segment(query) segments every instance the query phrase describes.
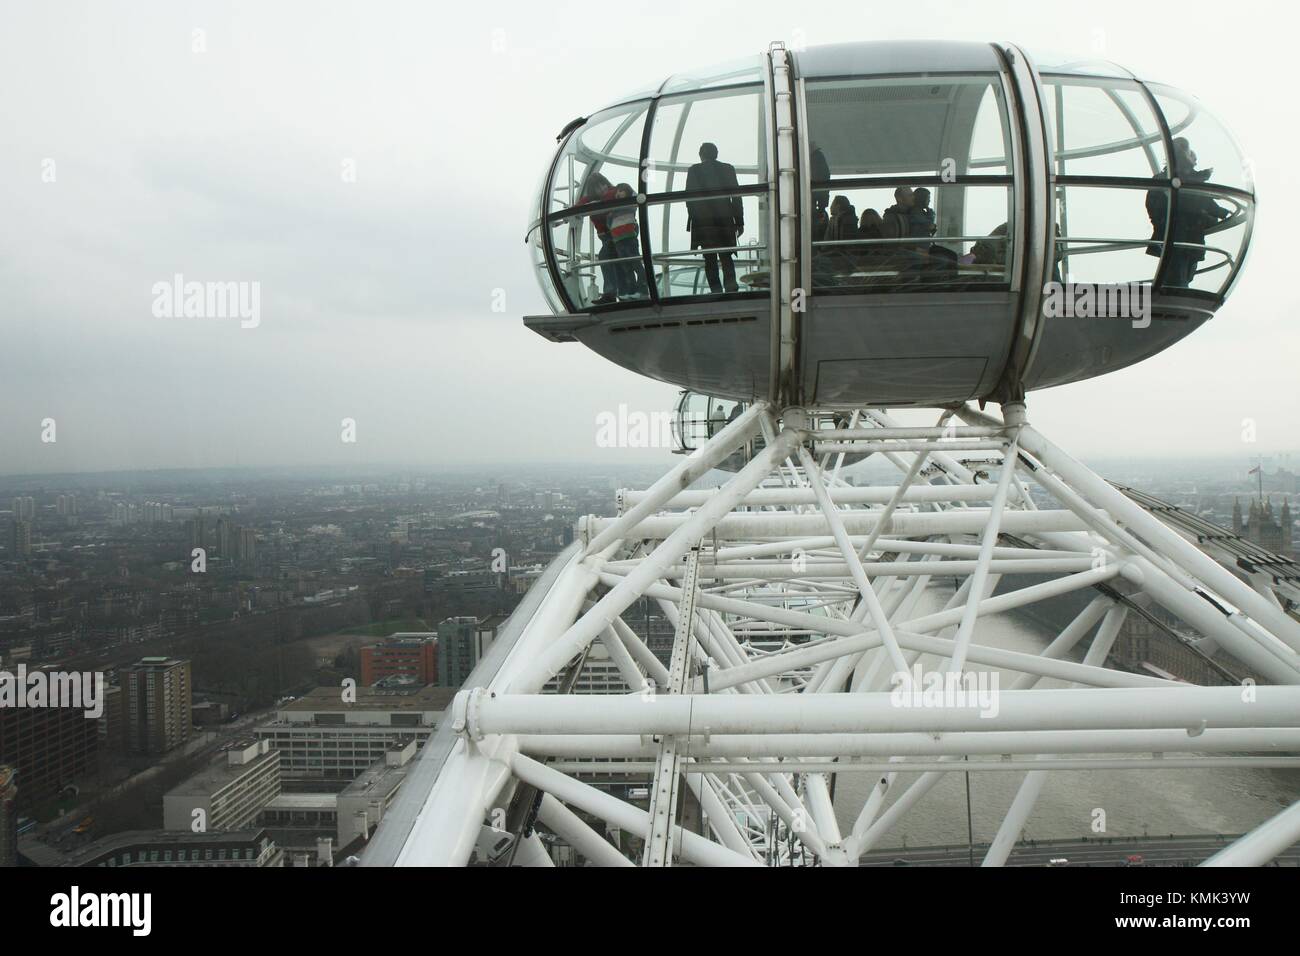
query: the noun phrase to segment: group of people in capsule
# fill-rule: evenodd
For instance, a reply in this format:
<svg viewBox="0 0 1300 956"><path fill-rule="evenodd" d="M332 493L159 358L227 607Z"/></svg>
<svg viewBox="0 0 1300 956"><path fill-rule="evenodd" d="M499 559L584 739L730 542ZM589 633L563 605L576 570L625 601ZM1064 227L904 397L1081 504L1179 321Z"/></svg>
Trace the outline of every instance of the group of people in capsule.
<svg viewBox="0 0 1300 956"><path fill-rule="evenodd" d="M960 265L1003 266L1006 261L1008 224L1002 223L964 255L933 241L937 226L929 188L900 186L894 192L895 203L882 214L868 207L859 218L849 198L841 194L830 199L829 190L815 189L812 229L815 274L823 283L855 272L874 271L925 278L955 279ZM715 194L686 201L692 251L700 249L709 293L739 292L734 259L736 245L745 228L742 198L724 192L739 189L734 166L719 160L717 145L706 141L699 148L700 161L689 168L684 189ZM649 293L641 256L638 207L630 203L588 216L601 245L599 252L602 292L591 301L592 306L646 299ZM1165 286L1189 287L1206 255L1206 235L1235 214L1206 195L1183 190L1178 193L1177 218L1165 276ZM1169 214L1169 195L1163 187L1147 191L1145 207L1153 228L1146 254L1162 256ZM628 183L613 184L599 171L590 173L577 205L633 200L637 193ZM1174 139L1172 175L1185 184L1208 181L1214 170L1197 170L1197 157L1186 137ZM813 148L813 182L828 183L830 172L823 153ZM1155 178L1171 178L1168 165Z"/></svg>
<svg viewBox="0 0 1300 956"><path fill-rule="evenodd" d="M603 290L590 304L598 305L643 299L649 294L640 251L638 207L633 204L590 214L589 218L600 245L599 256ZM691 238L691 250L702 249L706 282L710 293L733 293L739 291L734 259L736 242L744 231L744 212L741 197L733 195L714 195L687 201L687 228ZM738 190L739 186L734 166L719 160L717 145L705 141L699 148L699 161L688 169L684 190L717 192ZM627 183L612 184L601 172L593 172L588 176L577 205L632 200L637 192Z"/></svg>
<svg viewBox="0 0 1300 956"><path fill-rule="evenodd" d="M813 274L821 280L857 272L898 274L922 277L954 277L959 264L981 263L991 265L1005 263L1005 224L999 227L988 240L977 242L971 253L964 256L933 241L936 230L936 214L931 205L931 191L925 187L898 186L894 192L894 203L882 213L870 207L859 216L847 195L837 195L827 204L829 191L815 190L812 236L814 246Z"/></svg>

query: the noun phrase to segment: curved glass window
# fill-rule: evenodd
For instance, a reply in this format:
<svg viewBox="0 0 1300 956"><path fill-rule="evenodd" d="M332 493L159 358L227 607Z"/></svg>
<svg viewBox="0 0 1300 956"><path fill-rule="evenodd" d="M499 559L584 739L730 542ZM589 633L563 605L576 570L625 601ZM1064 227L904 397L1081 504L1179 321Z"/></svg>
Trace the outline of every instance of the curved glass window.
<svg viewBox="0 0 1300 956"><path fill-rule="evenodd" d="M565 307L553 282L546 258L544 243L544 230L540 223L533 226L526 237L529 248L534 271L548 306L555 314L565 312Z"/></svg>
<svg viewBox="0 0 1300 956"><path fill-rule="evenodd" d="M1123 67L1110 61L1094 58L1073 58L1059 51L1047 50L1029 50L1035 69L1042 74L1067 74L1071 75L1122 78L1132 78L1132 74Z"/></svg>
<svg viewBox="0 0 1300 956"><path fill-rule="evenodd" d="M716 64L696 70L677 74L666 80L659 92L663 95L667 95L740 84L761 82L764 68L764 57L752 55L746 57L720 64Z"/></svg>
<svg viewBox="0 0 1300 956"><path fill-rule="evenodd" d="M1057 176L1093 176L1149 178L1161 175L1166 165L1166 153L1161 128L1146 96L1136 82L1123 80L1079 77L1043 76L1044 103L1053 155L1053 170Z"/></svg>
<svg viewBox="0 0 1300 956"><path fill-rule="evenodd" d="M692 180L691 168L704 161L701 151L707 143L716 147L716 160L731 167L735 174L735 186L750 186L765 183L767 179L767 128L761 87L742 87L705 94L662 98L656 106L643 180L645 192L656 193L714 187L713 181L698 172Z"/></svg>
<svg viewBox="0 0 1300 956"><path fill-rule="evenodd" d="M995 76L838 79L809 83L806 98L814 193L820 184L846 178L924 176L1009 175L1006 112L999 78Z"/></svg>
<svg viewBox="0 0 1300 956"><path fill-rule="evenodd" d="M1054 279L1065 283L1110 285L1153 281L1164 249L1170 189L1135 182L1132 187L1081 185L1058 185L1055 191L1056 205L1057 258Z"/></svg>
<svg viewBox="0 0 1300 956"><path fill-rule="evenodd" d="M649 292L645 278L639 236L639 207L634 198L628 201L592 204L593 209L552 219L549 226L552 246L561 286L577 310L647 300Z"/></svg>
<svg viewBox="0 0 1300 956"><path fill-rule="evenodd" d="M865 184L831 189L825 230L813 234L813 288L876 291L906 287L960 289L1006 286L1014 263L1014 251L1008 235L1011 227L1011 192L1007 185L975 185L960 183L915 187Z"/></svg>
<svg viewBox="0 0 1300 956"><path fill-rule="evenodd" d="M673 424L674 436L678 449L687 453L698 449L744 411L748 403L685 390L680 395Z"/></svg>
<svg viewBox="0 0 1300 956"><path fill-rule="evenodd" d="M692 78L674 78L665 87L699 87L698 91L620 107L598 114L569 136L558 157L546 192L546 228L539 233L550 238L560 285L556 295L578 310L647 303L658 298L739 294L763 290L768 285L767 126L762 85L729 85L737 80L759 77L755 57L738 66ZM649 137L644 136L646 121L654 113Z"/></svg>
<svg viewBox="0 0 1300 956"><path fill-rule="evenodd" d="M601 182L615 183L626 181L635 185L638 181L641 145L648 103L640 102L616 108L594 115L568 138L555 164L545 212L552 213L576 206L585 198L595 200L605 190Z"/></svg>
<svg viewBox="0 0 1300 956"><path fill-rule="evenodd" d="M1224 294L1239 264L1248 230L1250 213L1249 201L1230 195L1201 190L1183 188L1178 190L1176 215L1163 284L1164 289L1186 288L1216 294Z"/></svg>
<svg viewBox="0 0 1300 956"><path fill-rule="evenodd" d="M649 240L656 293L660 299L687 296L765 292L770 286L767 201L767 193L739 194L733 192L692 199L662 200L648 204Z"/></svg>
<svg viewBox="0 0 1300 956"><path fill-rule="evenodd" d="M1174 144L1175 157L1174 172L1182 184L1203 183L1227 186L1253 192L1253 176L1239 148L1227 130L1191 95L1165 87L1150 85L1150 89L1164 117Z"/></svg>

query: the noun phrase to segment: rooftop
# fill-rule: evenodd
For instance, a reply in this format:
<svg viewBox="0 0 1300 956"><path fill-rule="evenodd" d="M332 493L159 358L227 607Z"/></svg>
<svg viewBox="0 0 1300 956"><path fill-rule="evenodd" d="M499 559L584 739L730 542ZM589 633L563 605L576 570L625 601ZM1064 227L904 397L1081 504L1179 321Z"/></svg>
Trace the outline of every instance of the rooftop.
<svg viewBox="0 0 1300 956"><path fill-rule="evenodd" d="M355 692L355 703L344 703L338 687L318 687L296 700L279 707L280 712L340 712L374 710L406 712L443 711L450 705L458 689L431 685L405 687L358 687Z"/></svg>
<svg viewBox="0 0 1300 956"><path fill-rule="evenodd" d="M219 755L218 760L167 792L166 796L209 796L248 773L252 767L260 764L268 758L278 760L278 751L270 750L264 754L260 754L244 763L229 763L228 754L243 747L256 746L257 741L233 746Z"/></svg>

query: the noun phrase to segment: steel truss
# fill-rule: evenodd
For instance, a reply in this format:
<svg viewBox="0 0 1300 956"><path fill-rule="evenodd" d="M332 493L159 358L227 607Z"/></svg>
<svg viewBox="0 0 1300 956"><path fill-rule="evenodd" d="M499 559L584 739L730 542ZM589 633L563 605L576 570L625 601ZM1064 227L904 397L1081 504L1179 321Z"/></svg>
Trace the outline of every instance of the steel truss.
<svg viewBox="0 0 1300 956"><path fill-rule="evenodd" d="M832 420L814 410L786 409L780 419L762 402L751 407L647 490L621 492L617 517L584 519L579 550L558 574L490 680L457 696L452 713L454 739L395 860L402 865L465 865L490 821L517 818L520 795L535 802L532 819L598 865L632 863L606 836L614 828L644 840L639 863L854 865L946 775L954 771L1017 774L1023 778L982 863L1001 866L1028 820L1048 774L1082 769L1293 766L1300 762L1300 625L1268 587L1244 581L1058 448L1026 422L1024 405L1006 405L1003 421L969 407L941 409L934 427L900 427L886 412L866 408ZM1128 613L1162 608L1241 664L1261 685L1201 687L1117 668L1109 654ZM988 616L1075 592L1093 595L1082 611L1037 655L982 642ZM630 689L622 695L543 694L543 686L600 643ZM1299 803L1205 862L1209 865L1262 864L1300 837ZM623 615L642 599L655 601L676 631L671 663L661 663ZM872 773L880 777L844 832L833 807L831 773ZM895 486L854 487L841 477L844 456L866 451L897 466ZM716 490L685 490L758 433L767 444L742 470ZM634 774L654 788L649 812L581 778L614 772ZM1043 582L994 593L1003 575L1043 574ZM978 696L981 678L1011 675L991 698ZM927 590L946 597L942 610L917 611ZM535 845L538 835L526 825L515 835ZM920 771L899 793L897 774ZM931 693L901 681L917 674Z"/></svg>

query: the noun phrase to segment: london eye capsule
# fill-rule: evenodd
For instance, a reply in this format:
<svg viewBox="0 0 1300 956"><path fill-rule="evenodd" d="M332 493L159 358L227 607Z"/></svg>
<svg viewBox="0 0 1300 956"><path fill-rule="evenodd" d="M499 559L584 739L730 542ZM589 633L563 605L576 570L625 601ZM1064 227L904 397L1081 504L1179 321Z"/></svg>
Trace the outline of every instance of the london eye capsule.
<svg viewBox="0 0 1300 956"><path fill-rule="evenodd" d="M535 270L554 315L526 317L526 325L555 341L577 341L630 370L712 397L808 406L933 405L977 399L1014 400L1030 390L1086 379L1128 366L1168 348L1214 314L1240 272L1251 233L1255 187L1227 130L1193 97L1110 64L1034 57L1012 44L873 41L788 51L778 43L762 55L673 78L567 126L544 178L528 234Z"/></svg>

